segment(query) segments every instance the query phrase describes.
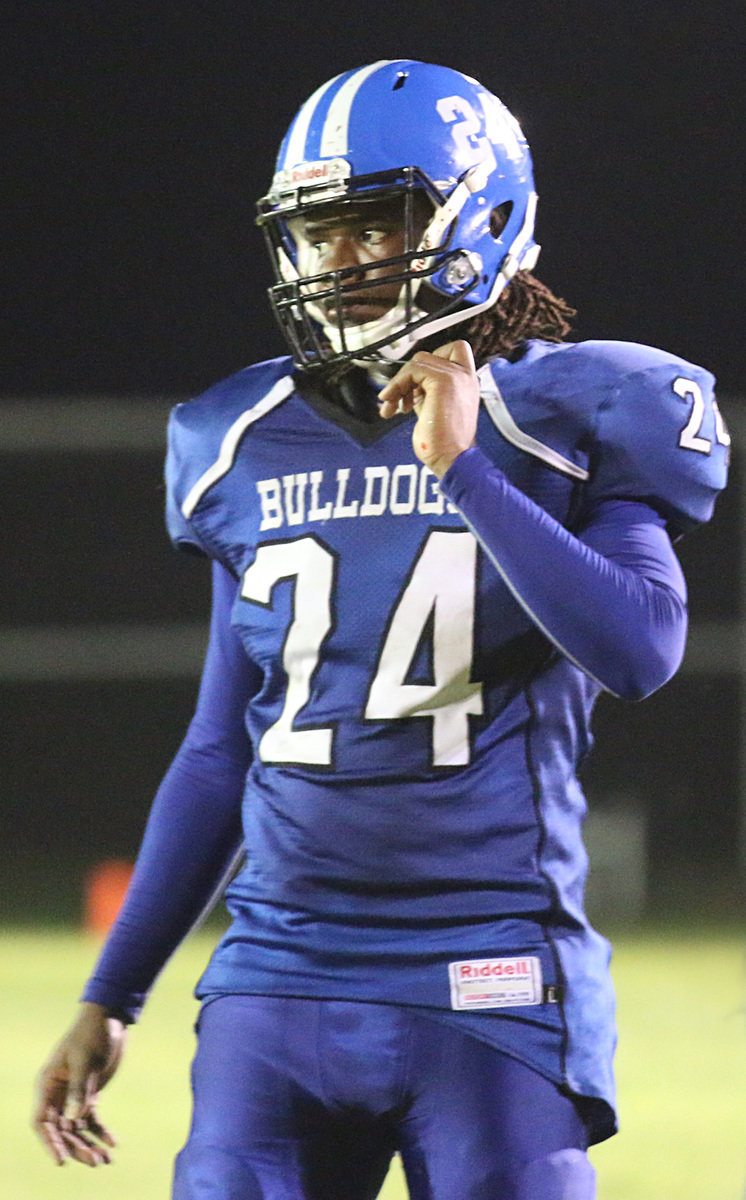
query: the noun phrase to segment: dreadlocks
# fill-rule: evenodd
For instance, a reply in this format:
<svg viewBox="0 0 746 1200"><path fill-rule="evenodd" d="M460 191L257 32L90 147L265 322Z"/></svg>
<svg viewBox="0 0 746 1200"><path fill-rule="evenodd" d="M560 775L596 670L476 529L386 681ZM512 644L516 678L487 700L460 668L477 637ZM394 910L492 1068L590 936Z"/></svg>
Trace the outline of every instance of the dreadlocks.
<svg viewBox="0 0 746 1200"><path fill-rule="evenodd" d="M491 308L458 326L459 335L471 344L475 359L479 365L492 356L509 357L528 339L535 338L553 342L561 342L570 331L572 319L577 312L528 271L519 270Z"/></svg>
<svg viewBox="0 0 746 1200"><path fill-rule="evenodd" d="M528 271L522 270L515 274L494 305L485 311L454 326L444 335L442 331L418 342L413 349L433 350L451 336L465 339L471 344L477 367L492 357L512 357L528 339L534 338L559 343L569 333L576 311ZM372 401L370 383L364 370L349 362L324 367L324 379L327 390L335 402L365 420L373 420L377 415L377 406Z"/></svg>

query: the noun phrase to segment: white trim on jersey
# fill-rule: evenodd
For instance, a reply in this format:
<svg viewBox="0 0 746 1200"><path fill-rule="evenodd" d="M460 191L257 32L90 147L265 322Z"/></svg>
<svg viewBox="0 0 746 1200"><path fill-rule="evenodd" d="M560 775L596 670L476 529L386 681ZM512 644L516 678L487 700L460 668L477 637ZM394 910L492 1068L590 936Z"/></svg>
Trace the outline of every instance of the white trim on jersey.
<svg viewBox="0 0 746 1200"><path fill-rule="evenodd" d="M182 515L188 520L205 492L229 472L233 464L240 440L248 427L286 399L294 389L293 378L288 375L280 378L266 395L234 421L223 438L217 459L200 477L190 490L181 506Z"/></svg>
<svg viewBox="0 0 746 1200"><path fill-rule="evenodd" d="M589 471L566 458L557 451L524 432L516 423L510 413L491 372L488 363L477 372L480 382L480 392L486 411L498 431L504 439L523 451L540 459L548 465L566 475L584 481L589 478Z"/></svg>

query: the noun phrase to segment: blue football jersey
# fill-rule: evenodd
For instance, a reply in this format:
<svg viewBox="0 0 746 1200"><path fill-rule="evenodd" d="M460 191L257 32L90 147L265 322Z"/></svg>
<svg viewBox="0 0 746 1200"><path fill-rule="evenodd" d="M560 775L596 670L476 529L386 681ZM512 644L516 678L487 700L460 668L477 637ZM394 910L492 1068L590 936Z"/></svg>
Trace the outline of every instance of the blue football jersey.
<svg viewBox="0 0 746 1200"><path fill-rule="evenodd" d="M420 1006L436 1020L457 1023L579 1093L600 1099L597 1137L610 1130L612 1098L613 1008L606 942L589 927L582 906L587 861L580 834L585 804L575 769L590 747L589 719L600 685L552 645L511 592L458 510L413 453L409 415L365 427L332 408L284 357L246 369L172 413L167 468L169 529L174 543L197 549L227 567L241 584L231 620L262 681L247 707L246 721L254 751L244 799L246 863L227 894L233 921L200 982L199 995L224 991L358 999ZM556 345L533 341L519 361L496 360L482 368L478 446L512 483L570 531L605 499L643 500L664 517L673 536L708 518L726 472L728 437L712 396L712 378L700 368L645 346L607 342Z"/></svg>

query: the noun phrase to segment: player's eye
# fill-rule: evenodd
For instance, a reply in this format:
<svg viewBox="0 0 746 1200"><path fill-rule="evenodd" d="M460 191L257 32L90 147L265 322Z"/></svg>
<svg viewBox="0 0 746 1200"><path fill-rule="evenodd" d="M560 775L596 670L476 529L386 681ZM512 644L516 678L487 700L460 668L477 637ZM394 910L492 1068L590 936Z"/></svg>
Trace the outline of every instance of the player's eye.
<svg viewBox="0 0 746 1200"><path fill-rule="evenodd" d="M291 232L296 238L298 242L304 245L308 248L318 250L327 245L329 239L327 231L317 226L309 225L309 226L297 224L294 228L292 222L290 228Z"/></svg>
<svg viewBox="0 0 746 1200"><path fill-rule="evenodd" d="M383 243L389 235L390 231L382 228L372 227L361 231L359 235L359 240L367 245L378 245Z"/></svg>
<svg viewBox="0 0 746 1200"><path fill-rule="evenodd" d="M328 236L326 232L317 228L310 227L299 230L302 240L308 245L314 248L318 248L328 243Z"/></svg>

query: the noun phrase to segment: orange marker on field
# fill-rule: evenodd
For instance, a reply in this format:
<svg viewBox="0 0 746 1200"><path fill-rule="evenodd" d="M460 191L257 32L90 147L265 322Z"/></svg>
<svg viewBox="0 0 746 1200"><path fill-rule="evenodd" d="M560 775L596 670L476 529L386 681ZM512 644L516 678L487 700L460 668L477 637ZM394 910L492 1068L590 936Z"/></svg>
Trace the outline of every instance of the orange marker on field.
<svg viewBox="0 0 746 1200"><path fill-rule="evenodd" d="M119 911L132 875L133 864L127 860L114 859L103 861L92 868L86 875L84 885L84 926L86 931L99 935L106 934Z"/></svg>

